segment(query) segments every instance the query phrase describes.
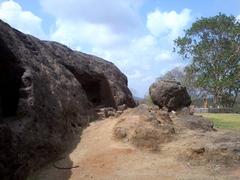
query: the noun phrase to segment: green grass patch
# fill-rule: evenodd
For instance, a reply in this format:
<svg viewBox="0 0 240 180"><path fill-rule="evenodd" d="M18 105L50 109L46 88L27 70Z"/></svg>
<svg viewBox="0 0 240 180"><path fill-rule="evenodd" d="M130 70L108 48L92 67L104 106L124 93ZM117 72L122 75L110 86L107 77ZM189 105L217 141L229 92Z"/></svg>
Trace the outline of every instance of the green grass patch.
<svg viewBox="0 0 240 180"><path fill-rule="evenodd" d="M240 114L226 113L203 113L199 114L202 115L210 120L214 123L214 127L224 129L236 130L240 130Z"/></svg>

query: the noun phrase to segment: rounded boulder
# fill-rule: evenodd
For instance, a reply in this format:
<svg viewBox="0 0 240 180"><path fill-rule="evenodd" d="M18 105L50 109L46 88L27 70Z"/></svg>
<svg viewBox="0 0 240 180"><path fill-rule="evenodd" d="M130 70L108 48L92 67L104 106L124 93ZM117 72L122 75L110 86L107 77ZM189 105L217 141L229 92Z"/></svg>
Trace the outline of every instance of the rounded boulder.
<svg viewBox="0 0 240 180"><path fill-rule="evenodd" d="M175 111L183 108L184 107L188 107L191 103L191 98L188 93L186 87L182 86L179 82L175 81L169 81L161 80L157 82L156 82L151 85L149 89L149 93L154 104L159 106L161 108L165 107L166 108L167 108L169 112L173 110Z"/></svg>

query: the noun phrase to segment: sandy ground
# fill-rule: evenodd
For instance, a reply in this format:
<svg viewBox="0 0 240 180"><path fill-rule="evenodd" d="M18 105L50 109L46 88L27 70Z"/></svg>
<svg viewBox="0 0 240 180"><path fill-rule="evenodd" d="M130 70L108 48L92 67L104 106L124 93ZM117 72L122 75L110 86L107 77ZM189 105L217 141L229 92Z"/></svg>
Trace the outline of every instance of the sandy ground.
<svg viewBox="0 0 240 180"><path fill-rule="evenodd" d="M78 166L80 167L68 170L62 170L54 168L52 165L49 165L38 172L34 177L34 179L41 180L64 180L68 179L73 180L86 180L90 179L101 180L144 180L148 179L155 180L215 180L234 180L240 179L240 168L235 169L223 170L218 167L200 166L192 166L188 163L177 160L176 153L173 147L178 145L178 141L176 141L163 145L160 152L151 152L137 149L127 143L115 141L112 135L113 128L118 119L116 118L108 118L108 119L91 123L91 125L83 131L80 142L69 156L73 166ZM54 163L61 167L68 166L67 158Z"/></svg>

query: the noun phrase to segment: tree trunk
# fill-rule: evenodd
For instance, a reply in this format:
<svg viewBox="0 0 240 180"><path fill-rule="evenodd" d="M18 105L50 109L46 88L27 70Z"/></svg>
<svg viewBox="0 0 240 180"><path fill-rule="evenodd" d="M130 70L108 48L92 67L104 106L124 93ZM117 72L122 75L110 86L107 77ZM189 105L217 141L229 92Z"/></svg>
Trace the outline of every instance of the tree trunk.
<svg viewBox="0 0 240 180"><path fill-rule="evenodd" d="M231 107L233 107L235 105L238 95L239 90L237 90L239 89L235 90L235 94L233 102Z"/></svg>
<svg viewBox="0 0 240 180"><path fill-rule="evenodd" d="M219 105L219 93L215 91L214 94L213 101L213 105L216 109Z"/></svg>

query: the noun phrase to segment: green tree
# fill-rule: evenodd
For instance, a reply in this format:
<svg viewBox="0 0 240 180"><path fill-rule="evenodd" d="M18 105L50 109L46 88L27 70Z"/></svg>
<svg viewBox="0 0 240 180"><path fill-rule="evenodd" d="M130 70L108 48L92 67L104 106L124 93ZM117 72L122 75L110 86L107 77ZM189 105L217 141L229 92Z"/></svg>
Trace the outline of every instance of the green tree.
<svg viewBox="0 0 240 180"><path fill-rule="evenodd" d="M240 22L233 16L227 16L221 13L213 17L197 19L188 30L185 30L185 34L183 37L179 37L175 40L175 44L178 50L178 53L187 59L191 59L191 64L188 70L196 74L196 86L204 89L213 95L215 105L221 105L233 106L240 89Z"/></svg>

